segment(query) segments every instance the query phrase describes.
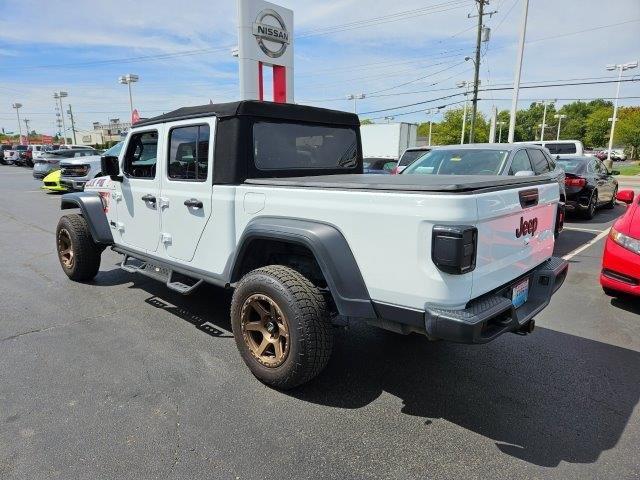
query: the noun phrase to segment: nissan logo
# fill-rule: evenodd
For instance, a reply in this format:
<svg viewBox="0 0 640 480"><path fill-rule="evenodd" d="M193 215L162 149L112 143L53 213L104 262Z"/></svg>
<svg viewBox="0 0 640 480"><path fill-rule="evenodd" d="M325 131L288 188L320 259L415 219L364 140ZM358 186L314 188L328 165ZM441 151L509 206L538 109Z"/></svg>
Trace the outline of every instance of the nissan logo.
<svg viewBox="0 0 640 480"><path fill-rule="evenodd" d="M253 34L256 38L259 46L266 55L272 58L277 58L283 55L290 41L288 32L285 24L282 18L277 12L272 9L266 9L259 14L253 26ZM266 24L265 20L271 20Z"/></svg>

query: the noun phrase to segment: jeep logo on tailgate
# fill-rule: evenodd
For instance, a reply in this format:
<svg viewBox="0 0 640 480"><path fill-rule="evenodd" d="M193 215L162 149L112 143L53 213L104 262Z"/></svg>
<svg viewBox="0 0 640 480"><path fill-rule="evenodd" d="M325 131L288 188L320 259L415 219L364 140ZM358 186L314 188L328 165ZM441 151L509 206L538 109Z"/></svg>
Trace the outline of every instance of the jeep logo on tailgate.
<svg viewBox="0 0 640 480"><path fill-rule="evenodd" d="M523 217L521 217L520 222L520 227L516 229L516 238L520 238L520 237L529 233L533 236L537 230L538 222L537 217L525 222Z"/></svg>

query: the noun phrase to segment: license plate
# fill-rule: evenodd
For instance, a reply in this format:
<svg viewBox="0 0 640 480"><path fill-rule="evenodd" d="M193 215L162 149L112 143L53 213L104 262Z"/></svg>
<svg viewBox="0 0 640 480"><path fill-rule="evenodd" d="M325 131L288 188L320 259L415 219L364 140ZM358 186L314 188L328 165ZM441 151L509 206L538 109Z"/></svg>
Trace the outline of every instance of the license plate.
<svg viewBox="0 0 640 480"><path fill-rule="evenodd" d="M514 286L512 290L512 303L515 308L517 308L521 306L527 301L528 297L529 283L529 278L523 280Z"/></svg>

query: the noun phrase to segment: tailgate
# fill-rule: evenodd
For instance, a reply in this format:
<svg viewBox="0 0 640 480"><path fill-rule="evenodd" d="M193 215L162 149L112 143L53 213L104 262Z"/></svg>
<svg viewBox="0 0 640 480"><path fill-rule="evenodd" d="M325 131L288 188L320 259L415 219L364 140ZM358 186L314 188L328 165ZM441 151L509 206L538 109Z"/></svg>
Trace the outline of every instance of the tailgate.
<svg viewBox="0 0 640 480"><path fill-rule="evenodd" d="M554 230L559 194L559 188L557 182L530 187L519 188L486 193L478 196L478 245L476 267L473 273L473 282L471 298L475 298L517 278L534 268L552 256L554 245Z"/></svg>

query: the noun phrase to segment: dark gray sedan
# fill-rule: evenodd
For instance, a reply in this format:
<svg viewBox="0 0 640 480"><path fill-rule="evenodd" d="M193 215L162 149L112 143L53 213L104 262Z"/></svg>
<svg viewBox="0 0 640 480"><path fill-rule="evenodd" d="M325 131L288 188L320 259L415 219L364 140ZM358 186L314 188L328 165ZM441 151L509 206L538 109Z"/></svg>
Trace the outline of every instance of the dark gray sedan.
<svg viewBox="0 0 640 480"><path fill-rule="evenodd" d="M75 148L73 149L64 149L47 152L42 156L40 158L34 159L33 177L40 180L53 171L59 169L60 161L63 159L75 158L94 155L97 153L94 149L85 149Z"/></svg>

